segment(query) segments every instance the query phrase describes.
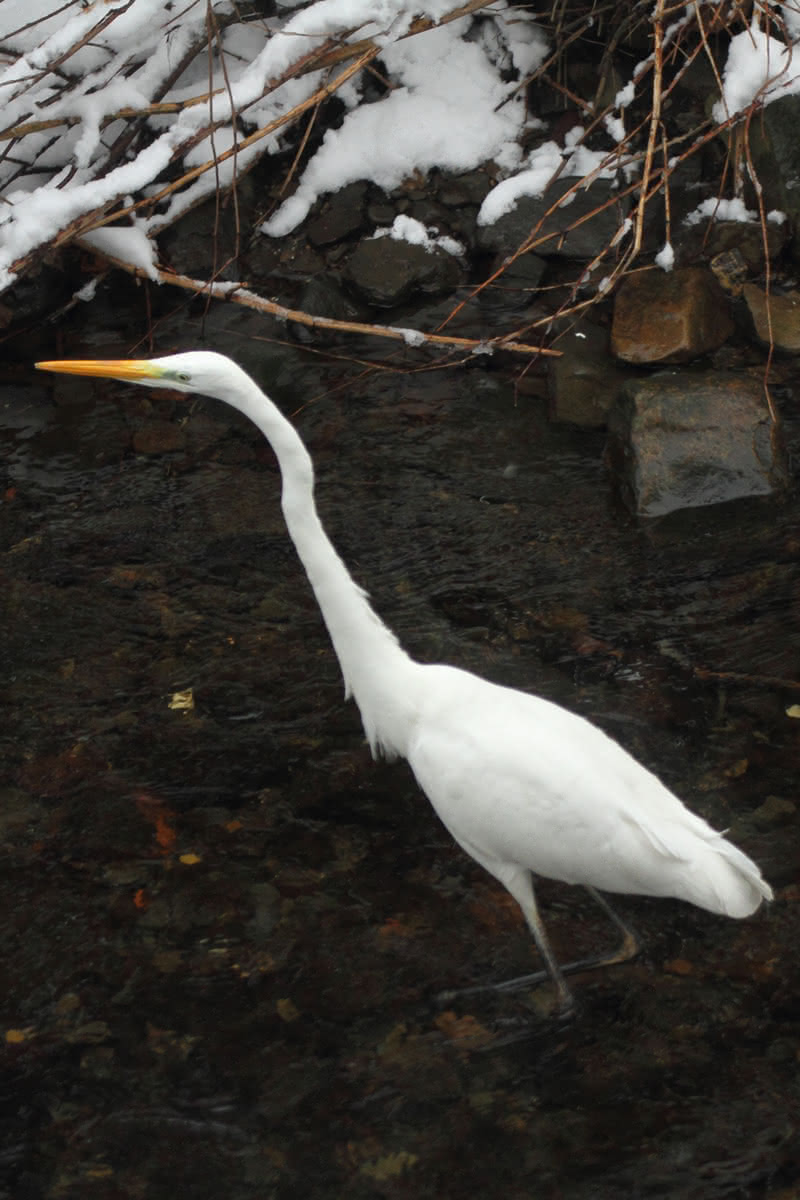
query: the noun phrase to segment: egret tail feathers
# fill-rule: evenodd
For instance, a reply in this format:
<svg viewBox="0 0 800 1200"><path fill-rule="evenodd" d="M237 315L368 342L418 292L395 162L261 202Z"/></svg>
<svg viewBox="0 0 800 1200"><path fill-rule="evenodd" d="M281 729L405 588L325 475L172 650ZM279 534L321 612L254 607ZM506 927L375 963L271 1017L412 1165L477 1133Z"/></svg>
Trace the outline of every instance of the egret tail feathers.
<svg viewBox="0 0 800 1200"><path fill-rule="evenodd" d="M763 900L773 899L772 889L764 879L755 863L737 847L717 833L713 839L707 842L692 864L691 874L687 874L684 886L678 894L683 898L710 911L735 918L744 918L755 912Z"/></svg>
<svg viewBox="0 0 800 1200"><path fill-rule="evenodd" d="M772 900L773 893L756 864L742 851L699 817L683 809L681 821L666 825L656 830L649 821L628 816L650 848L656 852L665 865L671 863L671 887L660 893L673 895L717 914L740 918L753 914L763 900ZM670 877L660 874L662 880Z"/></svg>

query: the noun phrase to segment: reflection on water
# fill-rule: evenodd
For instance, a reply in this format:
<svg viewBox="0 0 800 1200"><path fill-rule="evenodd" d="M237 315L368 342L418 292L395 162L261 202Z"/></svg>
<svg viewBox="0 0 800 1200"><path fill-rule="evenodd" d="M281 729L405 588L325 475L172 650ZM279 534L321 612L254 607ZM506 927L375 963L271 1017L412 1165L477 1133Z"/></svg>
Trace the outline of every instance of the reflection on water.
<svg viewBox="0 0 800 1200"><path fill-rule="evenodd" d="M799 701L798 500L738 504L637 524L610 497L599 435L549 427L539 401L515 398L500 370L347 379L343 370L270 348L260 378L297 422L316 460L321 516L354 574L411 653L472 668L497 681L538 691L594 719L755 856L779 894L770 910L745 923L726 922L672 902L624 901L649 948L633 965L576 980L581 1015L565 1027L547 1020L547 991L436 1004L439 990L530 970L535 956L514 903L450 842L403 765L372 764L312 597L281 522L276 465L258 433L221 404L79 380L34 378L4 391L0 424L7 469L3 527L7 628L0 892L6 1058L0 1197L471 1197L789 1196L799 1177L796 962L798 729L785 710ZM608 934L579 892L545 883L542 897L559 955L574 958ZM108 357L122 350L94 338L92 353ZM258 362L259 345L242 343L245 362Z"/></svg>

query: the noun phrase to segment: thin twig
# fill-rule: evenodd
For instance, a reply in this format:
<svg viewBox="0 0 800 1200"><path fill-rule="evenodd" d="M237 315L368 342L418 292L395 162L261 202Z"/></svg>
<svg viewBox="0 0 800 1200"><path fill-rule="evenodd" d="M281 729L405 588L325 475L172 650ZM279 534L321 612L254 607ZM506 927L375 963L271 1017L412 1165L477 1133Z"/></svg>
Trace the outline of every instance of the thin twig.
<svg viewBox="0 0 800 1200"><path fill-rule="evenodd" d="M521 342L505 336L483 339L476 339L425 333L421 331L366 323L345 321L323 317L292 309L257 295L243 283L219 283L193 279L187 276L156 268L155 277L157 282L173 285L198 294L233 303L267 314L279 320L325 330L381 337L415 346L422 344L489 354L500 350L529 355L559 357L560 351ZM78 238L78 244L95 255L141 279L154 279L153 273L126 261L100 252L88 242L84 243Z"/></svg>

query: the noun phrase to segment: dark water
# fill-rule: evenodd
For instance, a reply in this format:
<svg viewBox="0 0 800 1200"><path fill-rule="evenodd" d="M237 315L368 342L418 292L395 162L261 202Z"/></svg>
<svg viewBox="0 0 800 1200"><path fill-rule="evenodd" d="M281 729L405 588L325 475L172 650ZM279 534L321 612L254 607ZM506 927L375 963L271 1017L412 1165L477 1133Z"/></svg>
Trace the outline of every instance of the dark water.
<svg viewBox="0 0 800 1200"><path fill-rule="evenodd" d="M800 724L785 711L800 700L800 509L797 498L741 503L638 524L616 505L602 464L602 436L549 427L542 400L515 396L510 375L496 366L422 374L382 373L253 340L264 326L223 309L207 322L208 345L236 354L294 417L316 460L320 514L355 576L413 654L473 668L497 681L538 691L597 721L755 857L776 889L776 904L747 922L725 921L676 902L624 899L621 905L648 943L636 963L575 978L580 1013L568 1025L549 1019L549 990L437 1004L438 991L534 969L536 956L514 903L450 842L404 765L373 764L279 510L277 468L259 433L221 403L23 372L3 384L3 588L8 616L0 819L3 1061L0 1195L18 1200L45 1198L468 1198L795 1197L800 1186L797 776ZM545 917L562 960L605 946L612 934L580 891L543 883ZM128 354L137 337L135 317L114 333L96 306L65 340L69 356ZM184 317L159 327L157 352L197 346L199 323Z"/></svg>

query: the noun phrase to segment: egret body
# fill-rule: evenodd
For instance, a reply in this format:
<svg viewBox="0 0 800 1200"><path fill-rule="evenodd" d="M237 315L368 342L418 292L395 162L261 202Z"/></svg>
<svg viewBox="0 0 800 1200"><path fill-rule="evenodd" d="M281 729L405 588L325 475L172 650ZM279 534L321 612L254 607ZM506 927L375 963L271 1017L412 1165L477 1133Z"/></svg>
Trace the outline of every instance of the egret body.
<svg viewBox="0 0 800 1200"><path fill-rule="evenodd" d="M225 356L210 352L193 352L150 360L66 361L37 363L41 369L122 380L217 398L243 412L262 431L276 453L282 476L282 508L287 527L319 604L344 676L346 696L355 699L373 756L404 757L443 823L462 848L503 884L520 905L564 1007L571 1003L569 989L552 953L535 904L533 875L587 886L610 913L596 890L683 899L713 913L743 919L773 894L752 860L683 804L646 768L590 722L545 699L495 684L450 665L425 665L412 660L372 609L365 593L353 580L322 527L315 506L312 460L295 429L243 370ZM636 951L629 931L611 914L627 935L620 954L604 961L619 961ZM532 982L539 974L511 983Z"/></svg>

